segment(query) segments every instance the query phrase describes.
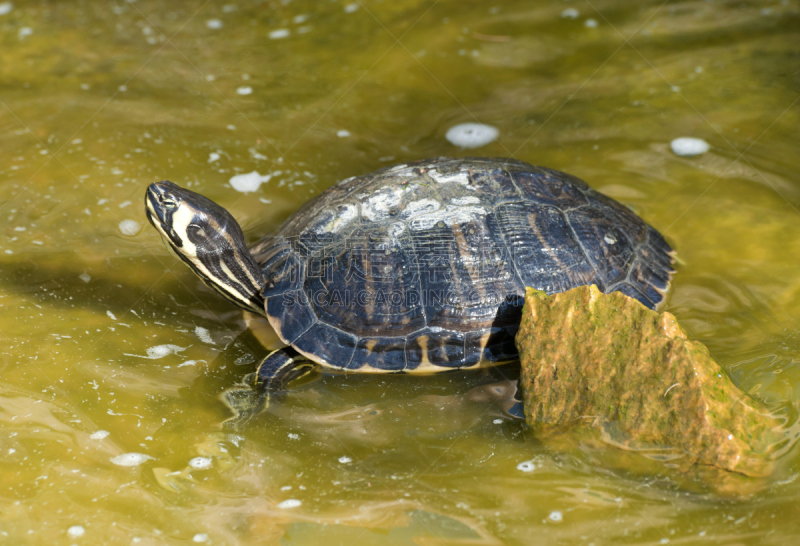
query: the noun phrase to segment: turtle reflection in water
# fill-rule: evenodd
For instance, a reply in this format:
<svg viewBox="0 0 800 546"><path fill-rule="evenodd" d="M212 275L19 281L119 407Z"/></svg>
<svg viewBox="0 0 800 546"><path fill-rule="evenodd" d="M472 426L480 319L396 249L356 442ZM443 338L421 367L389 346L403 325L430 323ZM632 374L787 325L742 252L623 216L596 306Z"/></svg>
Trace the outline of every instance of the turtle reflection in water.
<svg viewBox="0 0 800 546"><path fill-rule="evenodd" d="M265 316L286 347L268 354L259 365L253 382L264 394L280 390L315 365L352 372L383 373L389 372L424 373L492 366L517 359L514 337L519 324L526 286L551 294L594 283L604 292L619 291L654 309L662 300L670 282L673 251L659 233L628 209L571 175L509 159L479 158L440 158L395 166L340 182L304 205L275 232L248 249L240 226L226 210L204 197L166 180L149 185L145 200L147 217L169 246L209 287L245 310Z"/></svg>

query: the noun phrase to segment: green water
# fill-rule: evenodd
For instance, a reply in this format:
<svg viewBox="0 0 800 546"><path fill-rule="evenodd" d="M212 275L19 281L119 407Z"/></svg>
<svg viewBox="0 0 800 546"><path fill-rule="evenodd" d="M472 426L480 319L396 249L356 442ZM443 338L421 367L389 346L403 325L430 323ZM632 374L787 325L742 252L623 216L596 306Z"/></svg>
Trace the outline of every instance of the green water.
<svg viewBox="0 0 800 546"><path fill-rule="evenodd" d="M167 252L143 215L144 187L166 177L221 202L240 220L251 243L272 230L310 197L339 180L390 164L439 155L507 155L575 174L634 209L669 238L682 260L666 305L744 389L790 420L796 417L800 392L800 3L796 0L753 2L411 1L131 2L24 2L0 2L0 533L1 544L167 544L203 541L214 544L526 544L791 543L800 535L800 460L796 449L784 457L769 489L741 503L683 490L665 476L635 476L599 463L595 452L551 446L502 414L502 396L514 368L430 377L323 375L297 388L234 434L220 426L231 414L217 396L251 370L254 348L232 342L244 329L241 314L207 289ZM470 152L453 147L443 136L457 122L488 122L500 130L498 141ZM668 144L682 135L706 139L712 149L697 158L678 158ZM232 176L254 171L272 177L253 194L238 193L228 183ZM110 460L131 451L152 457L138 466L121 467ZM148 348L176 345L162 358L148 359ZM211 467L196 469L188 464L196 456L210 459Z"/></svg>

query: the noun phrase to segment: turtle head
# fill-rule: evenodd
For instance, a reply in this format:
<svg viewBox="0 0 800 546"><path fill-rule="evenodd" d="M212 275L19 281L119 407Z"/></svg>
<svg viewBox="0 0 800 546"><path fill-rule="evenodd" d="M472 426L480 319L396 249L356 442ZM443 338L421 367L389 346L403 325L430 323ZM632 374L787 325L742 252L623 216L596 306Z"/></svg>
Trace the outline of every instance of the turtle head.
<svg viewBox="0 0 800 546"><path fill-rule="evenodd" d="M249 311L264 315L264 302L261 292L264 283L261 271L247 248L242 230L230 213L206 197L181 187L169 181L152 183L146 190L145 209L149 221L161 235L167 247L195 272L207 285L235 304Z"/></svg>

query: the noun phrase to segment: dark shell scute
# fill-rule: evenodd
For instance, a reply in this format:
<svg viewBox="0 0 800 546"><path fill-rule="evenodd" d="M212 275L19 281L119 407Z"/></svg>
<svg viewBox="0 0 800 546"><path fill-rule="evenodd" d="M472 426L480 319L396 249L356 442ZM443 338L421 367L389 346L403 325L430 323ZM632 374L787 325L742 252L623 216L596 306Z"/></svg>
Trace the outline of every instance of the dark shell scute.
<svg viewBox="0 0 800 546"><path fill-rule="evenodd" d="M575 287L593 282L601 288L605 285L605 279L599 278L586 257L580 244L576 239L563 213L555 207L535 207L513 204L497 208L496 220L511 255L511 260L517 267L523 286L530 286L550 294L561 292Z"/></svg>
<svg viewBox="0 0 800 546"><path fill-rule="evenodd" d="M407 369L407 364L405 352L406 341L406 337L379 337L375 338L360 338L356 346L355 353L352 359L353 364L360 362L365 366L379 370L394 371L402 371Z"/></svg>
<svg viewBox="0 0 800 546"><path fill-rule="evenodd" d="M541 172L519 172L514 175L516 183L522 191L525 198L542 205L556 206L563 210L580 206L586 204L587 200L580 187L567 180L562 176L555 176L553 171Z"/></svg>
<svg viewBox="0 0 800 546"><path fill-rule="evenodd" d="M309 329L317 320L308 301L308 295L301 289L270 297L265 300L265 308L267 315L277 320L280 326L279 332L287 343L292 343Z"/></svg>
<svg viewBox="0 0 800 546"><path fill-rule="evenodd" d="M581 246L588 260L599 277L603 279L608 286L624 280L635 258L635 245L643 241L631 240L627 230L606 215L599 214L592 210L581 209L577 211L572 211L566 214L567 220L576 240Z"/></svg>
<svg viewBox="0 0 800 546"><path fill-rule="evenodd" d="M332 326L323 323L317 322L303 334L291 343L297 350L306 353L312 354L328 364L345 369L355 369L362 367L362 362L355 362L351 364L357 341L357 337Z"/></svg>

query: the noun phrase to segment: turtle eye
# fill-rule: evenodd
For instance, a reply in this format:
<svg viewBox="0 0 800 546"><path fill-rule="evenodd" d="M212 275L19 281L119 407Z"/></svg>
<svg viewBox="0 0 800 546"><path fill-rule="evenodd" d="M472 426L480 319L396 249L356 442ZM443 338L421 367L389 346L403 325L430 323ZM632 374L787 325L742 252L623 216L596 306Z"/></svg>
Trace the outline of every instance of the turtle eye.
<svg viewBox="0 0 800 546"><path fill-rule="evenodd" d="M163 207L168 210L172 210L176 208L178 206L177 205L176 201L170 198L163 198L162 203Z"/></svg>

